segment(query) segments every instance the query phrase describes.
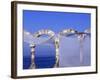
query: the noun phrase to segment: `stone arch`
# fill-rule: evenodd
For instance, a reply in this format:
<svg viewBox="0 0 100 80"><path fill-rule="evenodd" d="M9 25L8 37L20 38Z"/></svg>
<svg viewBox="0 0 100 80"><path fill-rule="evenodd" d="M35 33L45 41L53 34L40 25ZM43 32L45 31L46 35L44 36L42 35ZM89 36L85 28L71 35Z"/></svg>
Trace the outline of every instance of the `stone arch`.
<svg viewBox="0 0 100 80"><path fill-rule="evenodd" d="M54 36L55 34L52 30L44 29L45 30L40 30L32 35L34 36L32 37L39 37L43 35L47 35L51 37L50 38Z"/></svg>
<svg viewBox="0 0 100 80"><path fill-rule="evenodd" d="M58 55L58 47L59 43L57 41L54 36L55 36L55 33L51 30L43 29L45 30L40 30L33 34L33 37L39 38L40 36L45 35L49 36L48 40L47 41L51 39L54 41L55 48L56 54L55 52L56 56L56 61L54 65L54 67L57 67L58 65L58 58L59 60ZM32 45L31 47L31 51L32 55L31 53L32 58L31 56L32 63L30 67L31 68L36 68L34 61L34 57L35 47L37 45ZM46 42L46 41L45 40L45 42Z"/></svg>

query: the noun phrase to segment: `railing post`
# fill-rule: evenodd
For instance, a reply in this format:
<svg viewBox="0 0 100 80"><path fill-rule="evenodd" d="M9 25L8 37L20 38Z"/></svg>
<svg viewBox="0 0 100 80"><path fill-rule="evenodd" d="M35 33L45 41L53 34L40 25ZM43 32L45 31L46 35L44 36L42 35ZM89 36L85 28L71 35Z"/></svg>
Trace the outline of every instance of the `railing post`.
<svg viewBox="0 0 100 80"><path fill-rule="evenodd" d="M36 48L35 44L31 44L30 46L31 50L31 62L30 69L34 69L35 67L35 61L34 63L35 55L34 57L35 50L35 46Z"/></svg>
<svg viewBox="0 0 100 80"><path fill-rule="evenodd" d="M55 67L59 67L59 38L55 38L55 42L56 54L56 62L54 66Z"/></svg>

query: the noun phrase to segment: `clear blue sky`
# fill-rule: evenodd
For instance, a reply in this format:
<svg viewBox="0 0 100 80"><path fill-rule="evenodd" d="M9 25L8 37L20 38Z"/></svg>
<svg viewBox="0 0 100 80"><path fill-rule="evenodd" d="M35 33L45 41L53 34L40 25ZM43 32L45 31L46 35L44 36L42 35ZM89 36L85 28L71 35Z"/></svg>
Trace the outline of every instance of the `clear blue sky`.
<svg viewBox="0 0 100 80"><path fill-rule="evenodd" d="M24 29L33 33L41 29L50 29L57 33L60 31L62 31L62 30L67 28L71 28L75 29L79 31L83 31L91 26L90 23L91 25L90 21L91 15L88 13L80 13L64 12L59 12L45 11L41 11L27 10L23 10L23 21L24 19L23 24Z"/></svg>

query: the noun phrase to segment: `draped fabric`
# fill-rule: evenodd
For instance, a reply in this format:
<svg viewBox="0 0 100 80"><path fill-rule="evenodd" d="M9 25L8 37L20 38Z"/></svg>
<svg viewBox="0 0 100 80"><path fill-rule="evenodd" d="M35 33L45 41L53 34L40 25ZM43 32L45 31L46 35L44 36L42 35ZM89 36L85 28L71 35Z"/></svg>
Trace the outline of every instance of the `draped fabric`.
<svg viewBox="0 0 100 80"><path fill-rule="evenodd" d="M91 64L90 59L91 59L90 55L91 56L90 52L91 54L90 50L91 52L90 48L91 44L90 46L90 36L88 35L83 39L82 43L80 43L77 37L78 36L73 35L75 36L67 36L69 37L62 36L61 40L60 40L59 55L59 67L73 67L77 66L75 67L80 66L90 66ZM80 54L80 49L80 44L82 44L82 54ZM82 56L82 61L80 61L80 55Z"/></svg>

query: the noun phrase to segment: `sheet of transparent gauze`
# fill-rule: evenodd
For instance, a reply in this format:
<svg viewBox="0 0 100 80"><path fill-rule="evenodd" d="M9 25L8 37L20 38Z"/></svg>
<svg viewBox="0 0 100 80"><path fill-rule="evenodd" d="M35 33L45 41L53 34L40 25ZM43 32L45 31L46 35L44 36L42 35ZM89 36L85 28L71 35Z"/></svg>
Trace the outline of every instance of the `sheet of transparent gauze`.
<svg viewBox="0 0 100 80"><path fill-rule="evenodd" d="M91 59L90 61L91 58L90 55L91 57L90 52L91 54L90 50L91 52L90 47L91 47L90 42L91 42L90 39L91 38L90 35L86 35L82 40L81 38L81 42L79 38L78 40L78 35L74 34L74 35L65 36L61 36L59 44L59 67L73 67L86 66L90 66L91 62L90 63Z"/></svg>

